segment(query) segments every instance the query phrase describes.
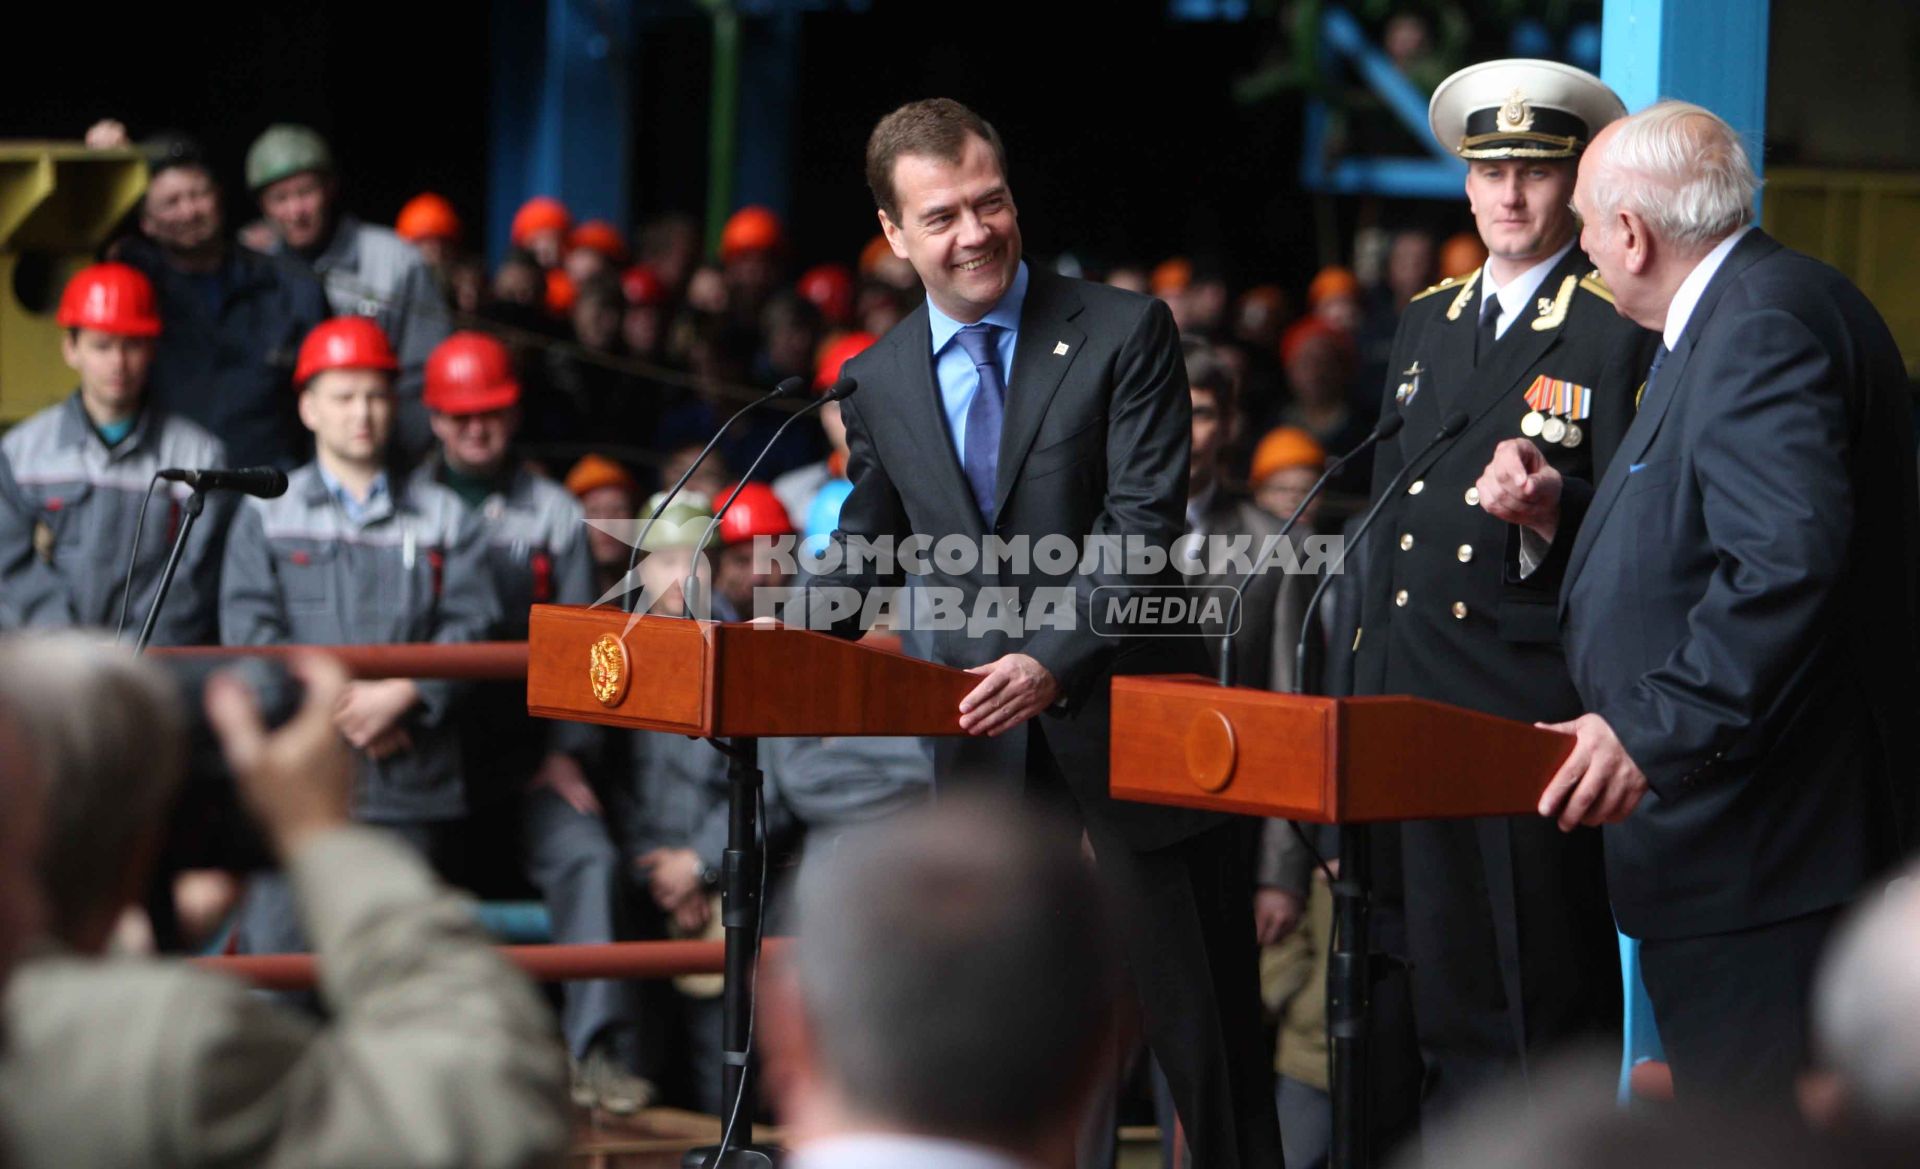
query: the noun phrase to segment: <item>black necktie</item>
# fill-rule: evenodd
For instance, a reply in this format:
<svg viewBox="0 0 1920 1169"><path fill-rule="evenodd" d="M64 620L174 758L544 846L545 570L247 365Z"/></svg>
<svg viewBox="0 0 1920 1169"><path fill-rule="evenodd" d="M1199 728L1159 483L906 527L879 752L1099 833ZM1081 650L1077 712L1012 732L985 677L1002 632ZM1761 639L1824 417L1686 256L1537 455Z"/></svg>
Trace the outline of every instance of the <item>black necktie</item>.
<svg viewBox="0 0 1920 1169"><path fill-rule="evenodd" d="M1501 303L1497 295L1484 295L1475 341L1475 364L1481 363L1491 351L1498 339L1497 327L1501 309Z"/></svg>

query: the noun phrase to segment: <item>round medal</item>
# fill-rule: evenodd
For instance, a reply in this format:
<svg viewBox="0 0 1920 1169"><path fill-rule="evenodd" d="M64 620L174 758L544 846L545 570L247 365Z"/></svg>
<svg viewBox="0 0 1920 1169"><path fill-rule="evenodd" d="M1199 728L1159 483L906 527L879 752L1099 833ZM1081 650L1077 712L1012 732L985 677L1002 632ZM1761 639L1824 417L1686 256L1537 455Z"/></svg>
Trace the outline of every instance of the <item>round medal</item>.
<svg viewBox="0 0 1920 1169"><path fill-rule="evenodd" d="M1583 431L1577 424L1569 424L1566 433L1561 441L1564 446L1570 449L1580 446L1583 440Z"/></svg>
<svg viewBox="0 0 1920 1169"><path fill-rule="evenodd" d="M1531 437L1539 436L1542 432L1545 421L1545 417L1539 411L1535 410L1527 413L1523 418L1519 428L1524 436Z"/></svg>
<svg viewBox="0 0 1920 1169"><path fill-rule="evenodd" d="M1559 443L1566 433L1568 425L1562 418L1556 416L1545 419L1540 434L1548 443Z"/></svg>

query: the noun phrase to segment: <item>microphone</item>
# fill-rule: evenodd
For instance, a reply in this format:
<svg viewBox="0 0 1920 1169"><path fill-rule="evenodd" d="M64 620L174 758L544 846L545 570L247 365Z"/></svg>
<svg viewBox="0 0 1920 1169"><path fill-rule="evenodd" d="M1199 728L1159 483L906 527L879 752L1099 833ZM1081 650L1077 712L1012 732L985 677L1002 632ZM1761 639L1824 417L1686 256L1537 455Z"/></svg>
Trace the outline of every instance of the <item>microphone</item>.
<svg viewBox="0 0 1920 1169"><path fill-rule="evenodd" d="M1306 606L1295 652L1294 693L1304 693L1306 648L1319 603L1335 575L1343 568L1348 548L1358 544L1388 501L1394 498L1413 469L1438 447L1455 437L1468 426L1470 419L1466 411L1456 411L1445 419L1436 435L1391 479L1357 526L1349 542L1342 547L1338 561L1322 578Z"/></svg>
<svg viewBox="0 0 1920 1169"><path fill-rule="evenodd" d="M1276 541L1288 535L1307 507L1324 489L1333 476L1353 460L1379 443L1396 435L1405 425L1404 416L1397 412L1385 416L1359 445L1329 463L1282 525L1275 537ZM1218 682L1222 687L1235 685L1235 673L1231 645L1234 620L1243 606L1243 591L1263 569L1257 561L1236 583L1219 644Z"/></svg>
<svg viewBox="0 0 1920 1169"><path fill-rule="evenodd" d="M837 403L853 395L858 390L858 381L852 377L842 376L833 385L828 392L805 405L782 423L749 465L725 500L714 513L695 548L695 558L689 575L683 583L684 616L690 620L695 619L696 597L699 589L698 570L698 552L705 548L721 520L758 467L786 430L801 418L831 402Z"/></svg>
<svg viewBox="0 0 1920 1169"><path fill-rule="evenodd" d="M646 537L666 507L715 448L722 437L745 415L771 402L804 395L807 389L806 379L795 376L783 380L770 391L744 406L725 421L673 485L667 490L632 544L627 571L628 580L636 570ZM640 590L634 589L628 592L625 605L626 611L632 614Z"/></svg>
<svg viewBox="0 0 1920 1169"><path fill-rule="evenodd" d="M277 468L261 466L241 469L165 469L157 472L157 477L163 480L186 483L196 491L230 491L262 498L275 498L284 494L288 487L288 476Z"/></svg>

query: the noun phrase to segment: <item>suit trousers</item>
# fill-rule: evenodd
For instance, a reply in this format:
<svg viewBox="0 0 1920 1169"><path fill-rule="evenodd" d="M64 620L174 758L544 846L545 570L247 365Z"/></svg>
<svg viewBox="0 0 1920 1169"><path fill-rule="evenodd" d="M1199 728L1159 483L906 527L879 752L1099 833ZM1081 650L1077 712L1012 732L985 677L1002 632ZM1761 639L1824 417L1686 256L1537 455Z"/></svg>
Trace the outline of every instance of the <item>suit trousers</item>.
<svg viewBox="0 0 1920 1169"><path fill-rule="evenodd" d="M1197 1169L1268 1169L1281 1163L1270 1051L1266 1044L1259 994L1259 961L1252 919L1252 833L1246 821L1231 821L1163 848L1140 853L1103 825L1083 817L1098 869L1122 905L1122 937L1149 1047L1166 1075ZM1045 806L1061 807L1068 789L1039 728L1029 725L1027 792Z"/></svg>
<svg viewBox="0 0 1920 1169"><path fill-rule="evenodd" d="M1676 1096L1682 1100L1712 1098L1789 1108L1795 1105L1795 1078L1808 1063L1810 998L1816 963L1843 908L1835 907L1749 929L1705 936L1642 940L1640 952L1641 970L1673 1076Z"/></svg>

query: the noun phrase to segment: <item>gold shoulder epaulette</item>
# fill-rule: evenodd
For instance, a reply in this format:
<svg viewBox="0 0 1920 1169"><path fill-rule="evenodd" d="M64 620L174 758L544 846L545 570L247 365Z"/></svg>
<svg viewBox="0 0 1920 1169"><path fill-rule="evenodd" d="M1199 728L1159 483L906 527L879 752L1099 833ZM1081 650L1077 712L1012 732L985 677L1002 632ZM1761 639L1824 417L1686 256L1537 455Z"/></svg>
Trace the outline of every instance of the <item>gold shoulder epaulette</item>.
<svg viewBox="0 0 1920 1169"><path fill-rule="evenodd" d="M1613 294L1598 271L1598 269L1581 278L1579 284L1580 288L1601 298L1611 305L1616 302Z"/></svg>
<svg viewBox="0 0 1920 1169"><path fill-rule="evenodd" d="M1409 303L1415 302L1439 292L1454 287L1460 283L1462 277L1448 277L1411 297Z"/></svg>

